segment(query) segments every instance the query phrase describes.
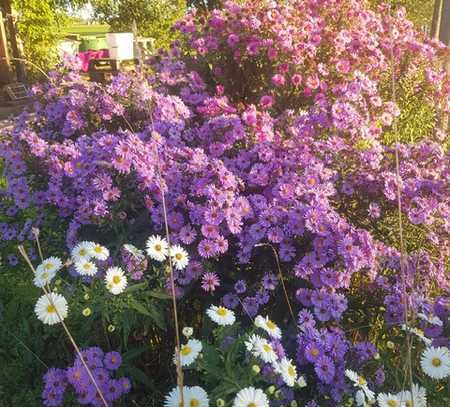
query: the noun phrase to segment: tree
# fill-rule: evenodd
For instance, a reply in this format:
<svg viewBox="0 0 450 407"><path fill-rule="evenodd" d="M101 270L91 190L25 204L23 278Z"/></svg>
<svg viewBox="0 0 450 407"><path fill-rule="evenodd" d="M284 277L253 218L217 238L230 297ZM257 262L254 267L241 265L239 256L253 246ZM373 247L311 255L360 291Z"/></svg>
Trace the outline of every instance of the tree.
<svg viewBox="0 0 450 407"><path fill-rule="evenodd" d="M175 22L184 15L186 8L186 2L183 0L93 0L92 3L95 14L95 18L102 22L109 24L112 31L132 31L133 20L135 21L139 35L155 38L157 47L167 47L175 37L170 29Z"/></svg>

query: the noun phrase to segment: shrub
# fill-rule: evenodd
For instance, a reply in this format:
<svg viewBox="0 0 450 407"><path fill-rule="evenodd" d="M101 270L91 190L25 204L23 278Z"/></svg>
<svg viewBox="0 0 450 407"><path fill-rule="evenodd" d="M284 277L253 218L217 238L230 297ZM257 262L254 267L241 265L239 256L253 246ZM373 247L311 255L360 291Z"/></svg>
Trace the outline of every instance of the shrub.
<svg viewBox="0 0 450 407"><path fill-rule="evenodd" d="M403 321L428 329L425 344L417 344L411 355L416 361L425 346L448 346L448 321L434 332L427 319L413 323L418 314L437 316L434 296L448 294L448 152L441 145L446 135L433 118L448 113L449 81L445 73L434 69L433 58L449 50L417 33L401 9L392 16L383 7L380 14L367 10L363 2L348 0L314 0L284 3L249 2L244 4L227 2L223 10L214 10L205 17L193 11L175 26L185 38L149 62L148 73L120 74L107 86L82 82L76 71L76 61L66 61L74 70L53 72L51 82L33 89L38 99L35 117L24 113L1 146L8 182L4 201L23 209L54 207L68 226L66 238L69 249L82 239L105 242L116 254L125 241L142 247L149 233L163 233L164 219L162 192L166 200L172 243L185 245L191 258L188 268L175 271L176 287L183 309L190 310L193 326L202 326L201 317L192 313L192 307L215 294L225 306L252 318L270 306L272 318L286 324L287 348L306 375L308 390L292 392L270 375L270 363L263 364L270 382L283 389L274 405L300 400L309 406L334 405L348 400L357 391L345 374L349 368L365 376L374 390L396 392L403 387L394 366L405 364L409 355L391 353L386 338L404 341ZM392 74L399 89L399 102L406 102L412 89L422 105L418 122L428 124L410 139L407 124L411 122L411 108L393 102L390 87ZM424 380L431 399L440 397L434 384ZM230 403L235 396L217 389L213 391ZM414 363L413 372L423 378L422 370ZM398 234L399 215L402 219L403 235ZM289 306L280 296L286 290ZM249 385L245 375L241 387Z"/></svg>

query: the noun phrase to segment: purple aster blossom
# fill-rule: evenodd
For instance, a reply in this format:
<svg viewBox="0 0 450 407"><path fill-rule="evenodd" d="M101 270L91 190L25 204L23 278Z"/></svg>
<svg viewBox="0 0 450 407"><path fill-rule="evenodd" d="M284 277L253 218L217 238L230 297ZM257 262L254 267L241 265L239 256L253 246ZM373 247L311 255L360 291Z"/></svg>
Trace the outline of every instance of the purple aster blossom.
<svg viewBox="0 0 450 407"><path fill-rule="evenodd" d="M334 377L335 373L335 366L331 358L327 356L321 356L314 362L314 370L318 377L321 381L327 384L331 383Z"/></svg>
<svg viewBox="0 0 450 407"><path fill-rule="evenodd" d="M259 304L256 298L254 297L246 297L242 302L242 307L245 313L247 313L250 317L254 317L258 312L259 308Z"/></svg>
<svg viewBox="0 0 450 407"><path fill-rule="evenodd" d="M244 280L239 280L235 283L234 288L234 289L237 294L242 294L246 292L247 288L246 284Z"/></svg>
<svg viewBox="0 0 450 407"><path fill-rule="evenodd" d="M385 375L383 367L381 367L377 369L374 376L374 382L377 387L381 387L384 383L385 379Z"/></svg>
<svg viewBox="0 0 450 407"><path fill-rule="evenodd" d="M264 289L269 290L275 290L275 289L278 284L278 279L276 275L272 274L265 274L262 279L262 284L264 288Z"/></svg>
<svg viewBox="0 0 450 407"><path fill-rule="evenodd" d="M122 384L119 380L113 379L111 379L105 383L102 387L103 392L105 397L107 401L114 401L118 399L122 394Z"/></svg>
<svg viewBox="0 0 450 407"><path fill-rule="evenodd" d="M239 304L239 299L236 295L231 293L228 293L223 296L222 301L224 305L226 308L235 309Z"/></svg>
<svg viewBox="0 0 450 407"><path fill-rule="evenodd" d="M212 272L207 272L202 276L201 285L202 289L207 292L213 292L217 289L215 288L220 286L220 280L217 274Z"/></svg>
<svg viewBox="0 0 450 407"><path fill-rule="evenodd" d="M122 358L119 352L113 351L109 352L104 355L104 365L107 369L112 370L116 370L121 366L122 362Z"/></svg>
<svg viewBox="0 0 450 407"><path fill-rule="evenodd" d="M214 257L218 252L218 248L216 243L212 240L206 239L202 239L204 240L201 240L198 246L198 253L199 253L201 257L206 258Z"/></svg>
<svg viewBox="0 0 450 407"><path fill-rule="evenodd" d="M306 359L307 360L311 363L315 363L324 353L322 346L315 342L311 342L306 345L304 352L304 355Z"/></svg>
<svg viewBox="0 0 450 407"><path fill-rule="evenodd" d="M16 266L17 265L19 261L17 255L13 254L9 254L8 257L8 261L9 265L14 266Z"/></svg>
<svg viewBox="0 0 450 407"><path fill-rule="evenodd" d="M129 379L125 377L123 377L119 379L120 386L122 394L128 394L131 389L131 383Z"/></svg>
<svg viewBox="0 0 450 407"><path fill-rule="evenodd" d="M269 292L265 290L258 290L255 294L255 298L259 305L263 305L267 304L270 298Z"/></svg>

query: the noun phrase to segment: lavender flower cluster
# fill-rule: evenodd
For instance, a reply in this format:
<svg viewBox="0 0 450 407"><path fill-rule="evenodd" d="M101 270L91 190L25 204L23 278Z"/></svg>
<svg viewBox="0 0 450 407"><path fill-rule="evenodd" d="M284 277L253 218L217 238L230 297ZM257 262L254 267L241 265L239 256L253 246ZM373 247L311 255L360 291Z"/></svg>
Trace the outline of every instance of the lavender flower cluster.
<svg viewBox="0 0 450 407"><path fill-rule="evenodd" d="M429 304L429 294L433 289L447 297L450 289L446 272L449 251L450 209L448 190L450 152L443 147L445 134L439 125L420 142L387 144L384 137L401 118L401 107L387 98L384 89L392 61L395 75L418 78L415 86L436 115L448 115L450 88L448 75L434 66L432 61L444 51L443 45L416 32L402 9L391 14L383 7L379 13L367 10L363 2L354 0L311 0L286 2L226 2L222 10L213 10L206 18L193 11L175 26L187 40L150 60L150 72L118 74L107 87L82 81L76 70L76 61L65 61L71 69L54 72L49 83L35 86L36 116L24 113L0 144L8 184L1 212L32 207L55 208L68 224L67 245L72 248L87 225L95 225L101 232L113 225L138 225L150 221L146 234L163 230L162 188L165 194L172 240L188 248L191 260L187 268L175 273L178 294L199 280L204 291L222 294L222 303L254 317L280 287L274 269L259 258L265 247L274 247L298 300L298 322L306 328L297 336L297 360L316 376L319 394L338 402L348 389L342 375L348 364L363 364L374 354L370 344L352 344L344 332L345 314L359 313L369 319L361 295L373 300L373 309L385 308L384 317L389 325L404 321L404 303L413 314ZM401 266L398 237L391 232L397 228L398 192L405 230L415 240ZM148 264L124 253L128 271L140 280ZM1 227L2 240L14 239L20 229L8 223ZM400 180L397 176L396 154L399 159ZM242 272L249 267L254 273Z"/></svg>
<svg viewBox="0 0 450 407"><path fill-rule="evenodd" d="M91 379L78 354L72 366L65 369L50 368L44 376L43 402L45 406L58 406L62 405L68 389L71 388L75 394L77 402L81 405L100 406L104 406L102 399ZM107 402L112 403L131 390L131 381L125 377L117 378L113 378L114 372L121 366L122 360L120 353L113 351L105 354L99 347L91 347L82 351L83 358L92 373L95 380Z"/></svg>

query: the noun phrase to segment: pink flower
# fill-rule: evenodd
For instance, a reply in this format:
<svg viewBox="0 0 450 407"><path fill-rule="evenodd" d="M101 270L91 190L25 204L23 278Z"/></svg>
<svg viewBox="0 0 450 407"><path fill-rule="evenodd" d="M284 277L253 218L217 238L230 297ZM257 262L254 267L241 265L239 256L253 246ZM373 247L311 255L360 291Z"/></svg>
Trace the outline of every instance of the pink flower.
<svg viewBox="0 0 450 407"><path fill-rule="evenodd" d="M312 76L309 76L306 81L306 84L308 88L313 89L313 90L318 88L320 84L320 82L316 74Z"/></svg>
<svg viewBox="0 0 450 407"><path fill-rule="evenodd" d="M274 100L275 99L271 96L269 95L265 95L261 97L259 102L260 106L267 109L268 108L272 107Z"/></svg>
<svg viewBox="0 0 450 407"><path fill-rule="evenodd" d="M269 48L268 51L268 59L272 61L276 59L278 57L278 53L277 50L273 48Z"/></svg>
<svg viewBox="0 0 450 407"><path fill-rule="evenodd" d="M216 273L210 272L208 272L203 275L201 285L202 289L207 292L214 292L216 288L216 287L220 286L220 282L219 278Z"/></svg>
<svg viewBox="0 0 450 407"><path fill-rule="evenodd" d="M341 73L346 74L350 72L351 66L350 62L347 60L339 60L336 65L336 67L337 71Z"/></svg>
<svg viewBox="0 0 450 407"><path fill-rule="evenodd" d="M276 74L272 76L272 82L275 86L280 87L284 86L285 84L285 77L282 75L280 74Z"/></svg>
<svg viewBox="0 0 450 407"><path fill-rule="evenodd" d="M299 74L294 74L291 79L291 81L294 86L298 86L300 85L302 80L302 76Z"/></svg>
<svg viewBox="0 0 450 407"><path fill-rule="evenodd" d="M381 120L384 126L389 126L391 125L393 120L393 116L389 113L388 112L384 112L381 116Z"/></svg>
<svg viewBox="0 0 450 407"><path fill-rule="evenodd" d="M257 123L257 112L255 106L252 105L247 108L242 115L242 120L243 118L244 123L250 126L255 127Z"/></svg>
<svg viewBox="0 0 450 407"><path fill-rule="evenodd" d="M238 44L240 39L239 38L236 34L230 34L227 39L227 43L230 47L234 47Z"/></svg>

